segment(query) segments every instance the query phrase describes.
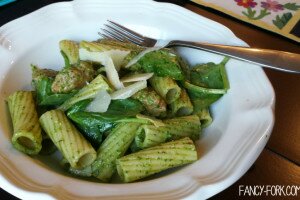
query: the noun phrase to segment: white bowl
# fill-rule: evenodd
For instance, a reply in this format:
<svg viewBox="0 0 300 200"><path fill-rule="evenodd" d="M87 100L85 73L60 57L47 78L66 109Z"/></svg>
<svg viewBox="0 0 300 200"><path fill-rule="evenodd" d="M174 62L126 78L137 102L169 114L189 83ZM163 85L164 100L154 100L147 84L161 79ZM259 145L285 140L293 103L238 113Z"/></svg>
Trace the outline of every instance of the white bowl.
<svg viewBox="0 0 300 200"><path fill-rule="evenodd" d="M208 198L223 190L232 184L244 174L254 162L264 147L270 135L274 121L274 91L263 70L258 66L231 59L226 66L231 87L228 93L212 106L214 120L212 125L203 132L200 140L196 143L200 158L197 162L182 168L169 171L146 181L127 184L107 184L74 178L68 175L61 170L54 156L48 158L38 157L38 159L27 156L13 149L10 140L12 133L10 121L4 99L13 91L30 88L31 76L30 64L34 63L45 68L59 69L64 64L59 52L58 41L62 39L85 40L94 40L98 38L97 33L108 19L115 21L146 35L154 38L169 39L180 39L236 45L247 45L222 25L175 5L155 2L148 0L78 0L71 2L63 2L50 5L0 27L0 58L1 62L0 75L0 113L7 113L0 116L0 183L1 187L16 196L23 199L91 199L95 198L112 199L203 199ZM177 49L191 64L207 62L220 62L223 57L200 51L183 48Z"/></svg>

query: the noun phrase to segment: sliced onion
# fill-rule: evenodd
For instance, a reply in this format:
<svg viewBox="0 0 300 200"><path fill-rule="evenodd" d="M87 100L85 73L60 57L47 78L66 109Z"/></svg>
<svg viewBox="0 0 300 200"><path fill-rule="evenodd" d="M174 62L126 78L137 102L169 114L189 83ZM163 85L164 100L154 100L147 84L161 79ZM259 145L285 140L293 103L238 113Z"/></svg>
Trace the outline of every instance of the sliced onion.
<svg viewBox="0 0 300 200"><path fill-rule="evenodd" d="M143 81L139 81L128 86L122 89L116 91L111 94L111 99L126 99L130 97L136 93L137 92L147 87L147 81L145 80Z"/></svg>
<svg viewBox="0 0 300 200"><path fill-rule="evenodd" d="M94 112L98 112L103 113L101 112L106 112L110 104L111 100L111 98L109 94L106 90L100 90L97 94L93 101L90 103L86 109L87 111Z"/></svg>
<svg viewBox="0 0 300 200"><path fill-rule="evenodd" d="M121 82L125 83L128 82L134 82L138 81L147 80L152 77L154 73L142 73L140 74L135 74L123 77L122 79L121 77Z"/></svg>
<svg viewBox="0 0 300 200"><path fill-rule="evenodd" d="M130 60L130 61L125 67L125 68L129 68L132 64L133 65L138 62L138 60L144 56L146 54L153 51L156 51L162 48L163 47L150 47L152 48L147 48L143 51L138 54L137 56Z"/></svg>
<svg viewBox="0 0 300 200"><path fill-rule="evenodd" d="M115 89L119 89L124 88L124 86L122 82L120 81L119 76L111 57L110 57L104 52L91 52L85 49L80 48L79 50L79 54L80 60L86 60L96 62L98 62L104 65L107 77L109 81L115 88Z"/></svg>
<svg viewBox="0 0 300 200"><path fill-rule="evenodd" d="M137 113L136 118L140 119L144 119L147 120L152 123L155 127L158 127L165 126L165 125L162 120L154 118L155 117L152 117L140 114L138 114Z"/></svg>

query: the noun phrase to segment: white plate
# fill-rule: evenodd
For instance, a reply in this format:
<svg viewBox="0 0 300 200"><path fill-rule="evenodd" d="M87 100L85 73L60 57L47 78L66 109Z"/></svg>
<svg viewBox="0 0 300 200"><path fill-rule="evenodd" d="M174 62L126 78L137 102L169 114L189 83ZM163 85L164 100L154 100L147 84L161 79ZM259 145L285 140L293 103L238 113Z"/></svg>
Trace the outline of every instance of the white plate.
<svg viewBox="0 0 300 200"><path fill-rule="evenodd" d="M50 159L35 159L14 150L10 142L11 134L11 127L4 99L13 91L30 88L31 75L30 64L34 63L46 68L52 68L57 69L63 66L63 61L59 53L58 41L62 39L85 40L94 40L98 38L97 32L108 19L118 22L146 35L156 38L180 39L237 45L246 45L227 28L215 22L200 16L185 9L171 4L153 2L149 0L76 0L78 1L52 4L7 24L0 28L0 60L1 64L0 73L1 77L0 82L0 122L0 167L1 171L0 182L1 187L18 197L24 199L90 199L95 198L116 199L176 199L180 198L197 199L205 199L225 189L241 177L255 161L265 145L270 135L274 121L273 107L275 98L273 89L263 70L259 67L236 60L229 61L227 67L231 88L225 96L213 106L214 123L205 130L197 144L197 149L201 156L197 162L147 181L127 184L106 184L77 179L67 175L57 165L57 160L51 165L46 164ZM219 63L223 57L200 51L180 48L178 49L191 64L211 61Z"/></svg>

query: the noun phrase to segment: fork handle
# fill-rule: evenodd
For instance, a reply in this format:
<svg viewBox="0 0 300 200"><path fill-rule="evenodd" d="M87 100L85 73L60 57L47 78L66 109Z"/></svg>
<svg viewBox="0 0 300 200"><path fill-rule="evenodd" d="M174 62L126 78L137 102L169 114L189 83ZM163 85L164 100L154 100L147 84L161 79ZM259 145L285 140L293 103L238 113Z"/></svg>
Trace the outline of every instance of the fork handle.
<svg viewBox="0 0 300 200"><path fill-rule="evenodd" d="M270 68L282 71L294 73L300 73L300 54L293 53L289 52L265 49L253 48L234 46L223 45L202 43L176 40L172 40L167 46L181 46L193 48L202 50L230 57L244 61L256 64L261 66Z"/></svg>

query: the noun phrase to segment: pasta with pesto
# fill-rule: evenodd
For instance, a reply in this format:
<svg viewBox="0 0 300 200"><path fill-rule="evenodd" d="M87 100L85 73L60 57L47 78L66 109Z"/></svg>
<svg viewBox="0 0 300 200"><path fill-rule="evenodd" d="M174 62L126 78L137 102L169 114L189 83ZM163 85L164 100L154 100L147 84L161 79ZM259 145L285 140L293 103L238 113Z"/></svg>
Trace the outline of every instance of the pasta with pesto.
<svg viewBox="0 0 300 200"><path fill-rule="evenodd" d="M13 126L13 130L12 143L14 147L20 151L30 155L34 155L39 153L42 147L42 138L41 129L40 125L38 121L38 115L36 110L35 103L32 92L28 91L17 91L8 97L8 105L12 121Z"/></svg>
<svg viewBox="0 0 300 200"><path fill-rule="evenodd" d="M82 88L77 94L64 102L59 108L60 109L65 111L66 110L70 108L71 106L80 101L92 98L94 98L101 89L103 90L110 91L111 91L111 87L108 84L105 79L102 75L98 75L91 83Z"/></svg>
<svg viewBox="0 0 300 200"><path fill-rule="evenodd" d="M154 76L150 79L150 83L151 85L158 94L165 100L167 104L169 104L175 101L179 98L181 92L181 88L177 85L176 81L169 77L162 77Z"/></svg>
<svg viewBox="0 0 300 200"><path fill-rule="evenodd" d="M132 98L139 100L144 106L147 112L150 116L159 117L163 117L167 115L167 106L165 102L160 95L159 95L150 87L144 88L146 89L141 90L133 95Z"/></svg>
<svg viewBox="0 0 300 200"><path fill-rule="evenodd" d="M197 160L197 153L196 148L192 140L188 138L184 138L182 139L173 141L140 151L117 159L116 164L118 173L124 182L132 182L162 171L167 169L186 164L191 163Z"/></svg>
<svg viewBox="0 0 300 200"><path fill-rule="evenodd" d="M193 106L187 93L185 89L182 89L180 95L178 99L177 99L173 102L170 105L172 115L177 116L184 116L191 115L193 112Z"/></svg>
<svg viewBox="0 0 300 200"><path fill-rule="evenodd" d="M68 66L76 64L79 62L79 46L75 41L67 40L62 40L59 42L59 46L62 54L65 59L65 66Z"/></svg>
<svg viewBox="0 0 300 200"><path fill-rule="evenodd" d="M213 122L212 117L208 108L204 108L197 111L199 112L195 113L198 116L201 123L201 127L204 128L208 127L212 122L212 120Z"/></svg>
<svg viewBox="0 0 300 200"><path fill-rule="evenodd" d="M80 169L85 167L93 163L96 158L96 152L89 142L88 142L68 119L64 113L60 110L52 110L43 114L40 118L40 122L42 127L49 136L53 142L57 147L71 166L71 167Z"/></svg>
<svg viewBox="0 0 300 200"><path fill-rule="evenodd" d="M8 105L11 116L13 128L12 143L14 147L20 151L30 155L48 156L53 154L59 166L73 177L80 177L97 180L105 183L120 179L124 182L133 182L168 169L191 163L198 159L195 142L200 139L201 132L213 122L213 117L210 112L211 105L226 94L230 87L225 66L228 61L226 56L221 63L201 63L191 67L174 49L156 47L150 48L138 46L127 41L119 41L102 38L94 41L76 41L72 39L66 39L59 41L58 46L65 63L59 70L45 69L32 64L32 81L33 91L17 91L8 97Z"/></svg>
<svg viewBox="0 0 300 200"><path fill-rule="evenodd" d="M134 142L135 148L139 149L143 149L151 147L163 143L167 141L179 139L184 137L188 137L194 140L198 139L201 128L199 117L196 115L187 116L169 119L163 121L164 126L156 127L153 125L149 125L147 124L141 125L137 131Z"/></svg>
<svg viewBox="0 0 300 200"><path fill-rule="evenodd" d="M124 155L134 138L136 131L140 124L136 123L120 123L115 127L105 140L100 147L97 152L97 158L92 165L92 175L104 182L108 182L113 174L115 173L116 169L115 161Z"/></svg>

